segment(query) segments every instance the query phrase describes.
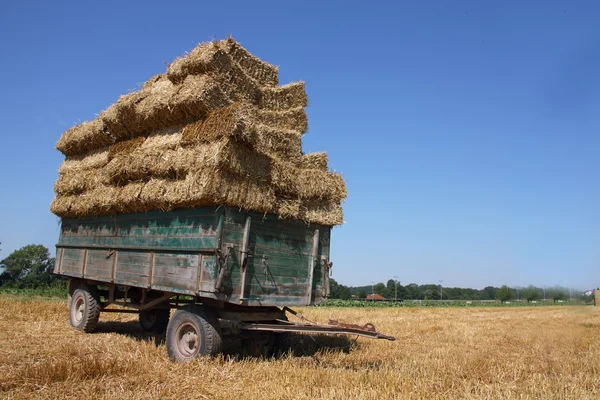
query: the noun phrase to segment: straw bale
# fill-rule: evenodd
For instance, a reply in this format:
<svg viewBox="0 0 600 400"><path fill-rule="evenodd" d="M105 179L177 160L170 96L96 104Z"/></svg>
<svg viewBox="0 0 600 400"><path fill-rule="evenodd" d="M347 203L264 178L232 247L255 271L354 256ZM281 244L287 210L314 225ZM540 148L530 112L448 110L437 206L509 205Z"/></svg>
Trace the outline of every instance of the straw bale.
<svg viewBox="0 0 600 400"><path fill-rule="evenodd" d="M235 175L224 171L218 171L207 169L188 175L186 182L189 186L191 202L194 206L218 204L224 204L248 210L260 212L270 212L274 209L276 200L274 192L270 186L258 183L248 179L241 179Z"/></svg>
<svg viewBox="0 0 600 400"><path fill-rule="evenodd" d="M258 105L262 108L274 110L285 110L300 107L306 107L308 103L308 98L305 90L305 86L304 82L293 82L293 83L271 88L263 88L262 92L262 96Z"/></svg>
<svg viewBox="0 0 600 400"><path fill-rule="evenodd" d="M96 118L95 120L84 122L73 127L63 133L55 147L66 156L75 156L110 144L115 141L110 135L105 132L105 124Z"/></svg>
<svg viewBox="0 0 600 400"><path fill-rule="evenodd" d="M62 218L75 218L123 213L146 212L152 210L161 210L166 211L178 208L184 208L223 204L259 212L269 212L274 210L276 199L273 191L270 187L246 180L228 172L209 168L196 171L181 180L157 179L151 179L147 182L133 182L121 187L103 185L79 195L57 196L51 204L51 211Z"/></svg>
<svg viewBox="0 0 600 400"><path fill-rule="evenodd" d="M183 126L174 126L157 131L151 134L146 138L141 147L145 149L174 149L180 145L182 138Z"/></svg>
<svg viewBox="0 0 600 400"><path fill-rule="evenodd" d="M182 85L175 85L167 79L157 79L152 85L148 85L145 90L147 96L134 106L135 118L135 126L132 131L133 135L163 128L170 125L176 124L184 117L183 113L171 104L181 86Z"/></svg>
<svg viewBox="0 0 600 400"><path fill-rule="evenodd" d="M144 143L145 139L144 137L137 137L135 138L119 142L109 146L108 158L109 162L111 160L120 154L128 154L140 147Z"/></svg>
<svg viewBox="0 0 600 400"><path fill-rule="evenodd" d="M254 56L232 38L227 38L225 46L226 50L230 57L253 79L263 86L274 86L278 85L278 67L265 62Z"/></svg>
<svg viewBox="0 0 600 400"><path fill-rule="evenodd" d="M293 200L285 199L278 200L275 212L282 218L296 219L308 223L325 225L330 226L340 225L344 223L343 216L343 211L341 205L337 202L329 200L322 201L316 200L301 200L297 199Z"/></svg>
<svg viewBox="0 0 600 400"><path fill-rule="evenodd" d="M272 165L271 173L272 184L278 193L301 199L312 199L340 201L344 200L347 195L347 191L345 182L340 174L313 169L303 169L295 167L292 163L275 159Z"/></svg>
<svg viewBox="0 0 600 400"><path fill-rule="evenodd" d="M301 156L301 133L305 130L301 113L296 110L288 112L279 112L263 111L251 106L240 103L235 103L229 106L212 111L204 121L198 121L188 125L183 129L182 145L186 145L217 140L223 137L233 137L249 144L265 154L273 154L298 160ZM299 122L296 129L285 129L286 126L294 127L294 119Z"/></svg>
<svg viewBox="0 0 600 400"><path fill-rule="evenodd" d="M113 104L100 114L99 118L105 124L107 132L118 140L122 140L130 138L140 130L136 130L137 120L137 116L135 108L136 104L145 99L151 93L148 91L139 91L123 95Z"/></svg>
<svg viewBox="0 0 600 400"><path fill-rule="evenodd" d="M258 123L274 128L294 131L300 134L305 133L308 129L308 120L305 109L304 107L297 107L278 111L253 108L252 109L252 115L254 115Z"/></svg>
<svg viewBox="0 0 600 400"><path fill-rule="evenodd" d="M195 76L191 75L186 78L171 102L171 107L179 113L181 112L184 116L179 122L182 124L200 119L205 117L209 111L229 105L231 101L223 92L219 87L216 81L207 76Z"/></svg>
<svg viewBox="0 0 600 400"><path fill-rule="evenodd" d="M313 153L309 153L302 156L300 164L300 168L305 169L313 169L323 171L328 171L328 158L326 152L315 152Z"/></svg>
<svg viewBox="0 0 600 400"><path fill-rule="evenodd" d="M166 74L170 80L176 83L182 81L186 76L204 74L217 71L222 72L226 71L233 66L238 69L259 85L273 86L278 84L278 74L277 67L269 64L252 55L244 48L231 38L226 40L201 43L187 54L174 60L168 67Z"/></svg>
<svg viewBox="0 0 600 400"><path fill-rule="evenodd" d="M152 77L146 81L143 85L141 90L143 91L150 90L155 83L168 79L167 78L164 74L157 74Z"/></svg>
<svg viewBox="0 0 600 400"><path fill-rule="evenodd" d="M102 148L96 149L84 154L72 156L67 156L66 158L60 166L58 170L59 174L63 174L90 169L101 168L105 166L109 161L108 156L109 151L107 146Z"/></svg>
<svg viewBox="0 0 600 400"><path fill-rule="evenodd" d="M188 53L183 56L177 58L167 66L166 76L174 83L182 82L188 75L195 75L204 74L213 69L210 64L212 60L210 56L214 54L218 48L217 42L203 42L198 45Z"/></svg>
<svg viewBox="0 0 600 400"><path fill-rule="evenodd" d="M110 162L106 168L106 173L113 184L121 184L125 182L139 180L148 180L149 177L165 179L181 179L186 177L188 173L203 169L212 168L216 170L225 170L236 173L240 177L256 180L262 182L268 182L270 175L270 157L254 151L243 144L227 139L216 142L205 143L190 147L172 149L164 148L142 148L130 153L124 153Z"/></svg>
<svg viewBox="0 0 600 400"><path fill-rule="evenodd" d="M51 211L58 216L62 218L81 218L85 217L112 214L116 211L115 207L117 202L117 196L120 189L112 186L99 186L92 190L79 195L58 196L51 202Z"/></svg>
<svg viewBox="0 0 600 400"><path fill-rule="evenodd" d="M60 195L79 194L85 191L90 190L98 186L108 183L107 178L102 168L98 168L96 169L92 169L72 172L60 175L54 186L54 190L56 194Z"/></svg>
<svg viewBox="0 0 600 400"><path fill-rule="evenodd" d="M256 143L256 134L252 127L253 122L248 108L239 103L234 104L212 111L205 120L200 120L185 126L182 135L182 144L186 145L217 140L223 137L234 137L239 140L251 143Z"/></svg>

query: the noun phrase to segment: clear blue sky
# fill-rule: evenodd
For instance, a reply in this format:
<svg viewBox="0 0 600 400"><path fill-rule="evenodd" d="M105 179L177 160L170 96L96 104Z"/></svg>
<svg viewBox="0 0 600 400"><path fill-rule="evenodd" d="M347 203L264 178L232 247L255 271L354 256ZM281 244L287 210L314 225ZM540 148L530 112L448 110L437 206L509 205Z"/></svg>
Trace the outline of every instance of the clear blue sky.
<svg viewBox="0 0 600 400"><path fill-rule="evenodd" d="M21 2L3 2L0 8L0 99L1 133L0 259L25 244L41 243L52 249L58 237L59 220L48 211L58 167L64 157L53 147L63 131L80 121L88 120L136 85L164 70L165 64L202 41L231 34L254 54L280 67L281 82L305 80L309 97L310 132L304 138L304 151L328 151L331 167L345 176L350 194L345 204L346 224L333 230L334 278L347 285L371 284L397 275L403 284L445 281L444 285L482 288L487 285L569 285L581 288L600 287L600 3L593 1L542 1L280 2L136 2Z"/></svg>

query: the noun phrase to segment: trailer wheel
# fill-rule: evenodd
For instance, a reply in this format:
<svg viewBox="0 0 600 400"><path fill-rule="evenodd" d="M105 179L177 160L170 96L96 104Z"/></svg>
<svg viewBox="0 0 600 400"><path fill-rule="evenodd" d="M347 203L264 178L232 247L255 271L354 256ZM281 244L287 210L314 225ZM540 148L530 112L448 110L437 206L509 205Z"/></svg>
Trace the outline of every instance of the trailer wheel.
<svg viewBox="0 0 600 400"><path fill-rule="evenodd" d="M195 360L200 356L212 356L218 354L222 348L222 339L219 324L215 316L209 311L197 306L177 310L173 315L168 324L166 336L166 342L168 354L171 359L178 362L186 362Z"/></svg>
<svg viewBox="0 0 600 400"><path fill-rule="evenodd" d="M139 322L141 327L145 332L152 333L157 333L161 334L165 332L167 328L169 322L170 314L170 309L153 309L139 312Z"/></svg>
<svg viewBox="0 0 600 400"><path fill-rule="evenodd" d="M99 299L96 292L93 288L81 287L74 291L71 297L70 308L70 323L73 328L89 333L95 330L99 318L100 308Z"/></svg>

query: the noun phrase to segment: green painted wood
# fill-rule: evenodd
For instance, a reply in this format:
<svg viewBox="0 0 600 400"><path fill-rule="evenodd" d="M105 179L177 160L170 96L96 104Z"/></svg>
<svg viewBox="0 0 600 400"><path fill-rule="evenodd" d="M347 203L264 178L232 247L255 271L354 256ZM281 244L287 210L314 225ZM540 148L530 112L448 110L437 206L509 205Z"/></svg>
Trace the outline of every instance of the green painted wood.
<svg viewBox="0 0 600 400"><path fill-rule="evenodd" d="M60 273L69 276L82 276L84 250L66 248L60 249L61 244L88 248L86 263L86 277L105 280L114 278L116 283L208 297L238 303L241 290L240 251L245 220L250 215L251 225L248 243L249 254L246 274L245 305L306 305L307 291L312 290L313 304L323 300L324 271L321 266L321 257L329 258L330 226L308 225L298 221L282 220L273 215L249 212L223 206L161 212L154 212L107 217L63 220L58 247L61 252ZM188 250L214 248L229 253L221 292L216 293L214 287L219 271L216 255L192 253ZM313 273L313 286L309 288L309 263L311 256L314 229L320 229L318 253ZM92 246L127 246L132 250L94 250ZM172 252L148 251L145 247L176 249Z"/></svg>

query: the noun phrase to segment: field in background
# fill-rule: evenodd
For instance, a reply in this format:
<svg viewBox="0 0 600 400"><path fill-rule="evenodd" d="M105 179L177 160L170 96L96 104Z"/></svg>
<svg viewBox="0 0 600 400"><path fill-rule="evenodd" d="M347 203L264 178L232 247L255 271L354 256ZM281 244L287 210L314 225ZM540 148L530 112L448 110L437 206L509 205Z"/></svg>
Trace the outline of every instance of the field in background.
<svg viewBox="0 0 600 400"><path fill-rule="evenodd" d="M8 295L0 296L0 398L144 399L159 398L196 399L208 398L287 399L313 399L328 398L351 399L420 398L434 399L493 398L555 398L594 399L600 397L600 307L442 308L313 308L299 310L310 319L325 323L329 318L356 323L372 322L380 331L398 337L395 342L317 336L316 342L308 337L295 337L294 354L277 359L244 358L234 355L202 360L189 364L174 364L167 359L165 346L159 338L143 335L138 328L135 315L102 314L99 333L85 334L70 329L64 300L25 299Z"/></svg>

